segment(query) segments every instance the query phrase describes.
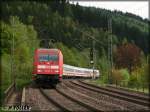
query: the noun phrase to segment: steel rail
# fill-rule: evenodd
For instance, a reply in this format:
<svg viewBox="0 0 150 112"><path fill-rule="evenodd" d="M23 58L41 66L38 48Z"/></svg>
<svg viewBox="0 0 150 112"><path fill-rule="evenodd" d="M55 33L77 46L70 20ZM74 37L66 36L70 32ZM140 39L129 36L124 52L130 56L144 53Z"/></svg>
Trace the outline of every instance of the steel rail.
<svg viewBox="0 0 150 112"><path fill-rule="evenodd" d="M128 93L124 91L124 92L118 89L118 91L116 88L116 90L106 87L102 87L90 84L86 83L82 81L78 81L80 82L88 85L99 89L105 90L111 92L120 94L126 96L133 98L138 99L145 101L150 101L149 97L142 96L138 96L137 94Z"/></svg>
<svg viewBox="0 0 150 112"><path fill-rule="evenodd" d="M95 85L90 84L83 82L79 81L80 83L81 84L73 82L72 83L84 88L97 92L107 95L111 96L112 97L119 98L119 99L131 102L145 106L149 106L149 102L145 101L142 100L142 101L138 99L131 98L127 96L125 96L121 94L116 93L105 90L95 87Z"/></svg>
<svg viewBox="0 0 150 112"><path fill-rule="evenodd" d="M41 89L39 89L42 95L56 106L62 110L62 111L66 112L70 112L72 111L68 109L62 105L61 105L50 97L44 92L44 90L40 88Z"/></svg>
<svg viewBox="0 0 150 112"><path fill-rule="evenodd" d="M74 102L76 102L82 106L83 106L87 108L92 111L96 111L103 112L102 110L94 108L94 107L90 105L79 100L71 97L71 96L63 92L58 89L56 89L57 92L69 99L73 101Z"/></svg>

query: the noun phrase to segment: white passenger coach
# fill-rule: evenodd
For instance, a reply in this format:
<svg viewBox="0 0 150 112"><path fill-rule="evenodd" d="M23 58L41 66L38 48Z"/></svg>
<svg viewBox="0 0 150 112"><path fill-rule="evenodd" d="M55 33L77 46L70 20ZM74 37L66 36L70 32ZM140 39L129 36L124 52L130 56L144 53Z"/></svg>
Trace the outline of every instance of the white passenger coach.
<svg viewBox="0 0 150 112"><path fill-rule="evenodd" d="M94 69L94 75L93 73L93 69L85 68L77 67L65 64L63 64L63 77L74 77L89 78L93 78L91 77L98 78L100 75L99 70Z"/></svg>

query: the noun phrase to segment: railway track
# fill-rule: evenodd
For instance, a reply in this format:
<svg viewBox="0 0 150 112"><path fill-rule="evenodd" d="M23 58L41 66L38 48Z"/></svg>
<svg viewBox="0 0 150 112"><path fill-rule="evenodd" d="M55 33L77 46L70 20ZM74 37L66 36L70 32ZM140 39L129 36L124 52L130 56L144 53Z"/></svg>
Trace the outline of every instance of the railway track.
<svg viewBox="0 0 150 112"><path fill-rule="evenodd" d="M108 95L112 97L119 98L119 99L131 102L144 106L149 107L149 98L146 96L139 95L139 97L137 94L131 93L133 94L126 92L120 91L119 89L117 90L106 87L101 87L97 86L87 83L86 83L82 81L77 81L79 82L71 82L77 85L93 91L94 91L104 94Z"/></svg>
<svg viewBox="0 0 150 112"><path fill-rule="evenodd" d="M121 110L119 111L127 110L125 111L130 110L122 106L108 102L107 102L102 98L104 97L99 98L99 96L95 94L94 95L92 91L88 91L87 89L80 88L70 83L70 80L69 82L65 82L63 85L64 87L62 88L66 88L66 89L70 95L71 94L72 94L77 97L78 96L82 102L85 102L94 107L98 109L100 110L98 111L114 111Z"/></svg>
<svg viewBox="0 0 150 112"><path fill-rule="evenodd" d="M133 112L137 111L148 110L148 107L147 107L140 105L130 102L123 100L117 99L119 98L114 98L108 95L104 94L102 94L99 92L88 89L78 85L79 84L77 84L73 82L68 82L70 83L65 83L66 86L70 88L72 88L76 91L81 92L79 93L85 94L93 98L99 100L97 101L102 101L103 103L108 105L108 108L110 108L110 110L107 111L111 111L114 110L121 111L133 111ZM115 107L111 109L112 108L109 107ZM101 105L103 104L98 103Z"/></svg>
<svg viewBox="0 0 150 112"><path fill-rule="evenodd" d="M99 112L104 111L108 111L113 110L111 111L116 110L122 110L124 109L120 108L120 106L113 104L111 104L107 102L100 100L96 99L85 94L83 94L78 91L74 90L74 88L69 88L67 85L66 87L63 83L63 87L61 87L65 89L64 92L67 90L67 92L69 96L75 98L73 99L77 99L81 102L93 108L94 110L92 111L101 111ZM59 88L60 91L64 91L63 90L62 90Z"/></svg>
<svg viewBox="0 0 150 112"><path fill-rule="evenodd" d="M63 92L63 90L59 89L63 87L60 84L60 88L53 89L51 88L47 89L41 88L28 88L28 91L27 88L24 96L26 97L22 100L24 105L25 104L31 105L33 111L40 110L45 111L61 111L59 112L66 111L64 112L80 111L88 112L95 111L100 111L100 110L95 108L88 104L84 102L81 101L83 100L79 100L80 98L79 99L71 96L69 94L65 94L68 92L65 88ZM45 109L44 107L45 105ZM54 109L51 109L52 108Z"/></svg>
<svg viewBox="0 0 150 112"><path fill-rule="evenodd" d="M41 93L51 102L53 103L57 106L62 110L66 112L67 111L71 112L72 111L101 111L97 109L93 107L92 107L89 105L85 103L84 103L81 101L74 98L68 94L65 93L67 92L64 92L59 89L48 90L40 89ZM54 96L55 94L55 98Z"/></svg>
<svg viewBox="0 0 150 112"><path fill-rule="evenodd" d="M56 106L61 109L60 110L63 110L67 112L70 112L70 110L64 106L60 104L59 102L54 100L50 95L48 95L48 93L46 92L44 90L40 88L40 91L42 95L50 102L52 102ZM55 91L56 92L56 91ZM56 94L57 94L57 93Z"/></svg>
<svg viewBox="0 0 150 112"><path fill-rule="evenodd" d="M104 112L103 111L103 110L99 108L96 107L90 103L84 102L81 97L80 95L80 97L75 95L76 94L71 94L71 92L67 89L66 88L64 89L65 88L61 85L61 86L57 88L54 90L55 92L54 94L57 96L61 96L63 102L60 102L58 101L60 101L60 98L56 99L56 96L55 99L52 101L54 101L59 102L59 104L60 106L60 104L68 110L66 111L91 111L89 112L94 111ZM48 93L46 93L48 97L52 97L50 95L50 90L47 91L43 90ZM63 89L61 88L63 87ZM67 102L64 102L65 101Z"/></svg>
<svg viewBox="0 0 150 112"><path fill-rule="evenodd" d="M61 111L69 112L80 111L85 112L97 111L101 112L108 111L128 111L133 112L146 110L147 112L148 108L146 106L140 105L135 102L128 101L127 99L123 99L122 100L123 94L121 98L116 97L115 95L119 95L116 93L115 93L98 88L87 84L83 82L77 81L66 81L66 80L59 84L58 84L56 88L42 88L38 86L36 87L28 87L26 88L26 92L23 93L24 99L22 96L22 104L26 104L31 106L31 111L35 111L39 110L44 111L52 111L63 112ZM109 95L112 94L114 94L113 95Z"/></svg>
<svg viewBox="0 0 150 112"><path fill-rule="evenodd" d="M46 98L48 97L42 93L40 89L41 88L37 88L29 87L24 90L27 91L23 93L25 93L24 98L22 96L22 104L24 104L30 106L31 106L31 111L52 111L61 112L62 108L58 106L55 102L51 101L50 102L50 98Z"/></svg>
<svg viewBox="0 0 150 112"><path fill-rule="evenodd" d="M127 88L122 87L114 85L107 85L106 87L116 90L118 90L118 89L123 92L128 92L132 94L139 95L143 97L146 97L147 100L149 98L150 100L149 95L149 94L143 92L131 90Z"/></svg>

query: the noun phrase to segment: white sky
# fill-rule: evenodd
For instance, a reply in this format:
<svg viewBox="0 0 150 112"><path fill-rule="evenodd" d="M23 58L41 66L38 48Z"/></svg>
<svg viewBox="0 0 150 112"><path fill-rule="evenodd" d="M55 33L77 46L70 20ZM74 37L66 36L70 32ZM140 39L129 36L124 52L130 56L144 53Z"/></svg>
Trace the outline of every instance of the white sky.
<svg viewBox="0 0 150 112"><path fill-rule="evenodd" d="M111 10L118 10L124 12L129 12L142 17L144 18L148 18L149 13L148 9L149 11L148 1L71 1L69 2L72 3L76 4L77 2L80 4L78 5L87 6L101 8L103 8Z"/></svg>

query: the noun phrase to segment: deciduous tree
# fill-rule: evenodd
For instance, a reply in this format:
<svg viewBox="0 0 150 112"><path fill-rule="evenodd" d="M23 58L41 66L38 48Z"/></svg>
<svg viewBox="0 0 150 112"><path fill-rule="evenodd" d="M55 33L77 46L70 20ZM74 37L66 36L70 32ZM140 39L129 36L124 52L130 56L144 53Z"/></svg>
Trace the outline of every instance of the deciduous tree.
<svg viewBox="0 0 150 112"><path fill-rule="evenodd" d="M136 66L140 66L141 62L140 58L141 56L141 49L134 44L128 43L126 43L118 47L115 53L115 59L116 67L119 68L128 68L128 69L130 72L131 74L131 72Z"/></svg>

